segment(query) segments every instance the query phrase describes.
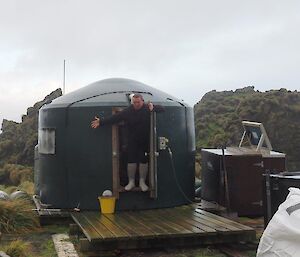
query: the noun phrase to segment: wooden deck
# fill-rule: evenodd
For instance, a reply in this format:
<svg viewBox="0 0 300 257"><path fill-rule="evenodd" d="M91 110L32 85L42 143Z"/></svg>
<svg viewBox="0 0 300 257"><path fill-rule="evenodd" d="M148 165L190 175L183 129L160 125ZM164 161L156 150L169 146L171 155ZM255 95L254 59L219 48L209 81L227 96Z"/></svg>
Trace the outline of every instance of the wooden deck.
<svg viewBox="0 0 300 257"><path fill-rule="evenodd" d="M87 212L73 213L72 217L87 238L81 241L81 250L90 250L99 249L103 250L116 249L126 249L156 247L188 246L215 243L224 243L255 240L255 233L254 229L225 218L216 215L200 209L196 209L191 206L183 206L174 208L150 210L138 211L118 212L114 214L100 214L100 212Z"/></svg>

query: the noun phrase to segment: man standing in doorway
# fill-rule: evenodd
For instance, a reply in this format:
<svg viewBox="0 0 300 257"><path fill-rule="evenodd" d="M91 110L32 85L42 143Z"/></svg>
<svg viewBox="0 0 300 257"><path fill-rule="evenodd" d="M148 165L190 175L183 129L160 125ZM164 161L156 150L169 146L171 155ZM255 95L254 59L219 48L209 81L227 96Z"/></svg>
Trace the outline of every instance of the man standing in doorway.
<svg viewBox="0 0 300 257"><path fill-rule="evenodd" d="M115 124L121 121L125 122L128 128L128 160L127 171L129 183L125 187L126 192L132 190L135 186L135 175L138 163L139 165L139 186L143 192L147 191L148 187L145 183L148 171L148 157L147 153L149 153L150 125L150 114L152 111L159 112L165 111L163 107L158 105L154 105L150 102L145 105L143 97L141 94L134 94L131 99L131 105L120 112L109 117L105 118L101 118L96 117L91 123L91 127L95 129L99 127L104 125Z"/></svg>

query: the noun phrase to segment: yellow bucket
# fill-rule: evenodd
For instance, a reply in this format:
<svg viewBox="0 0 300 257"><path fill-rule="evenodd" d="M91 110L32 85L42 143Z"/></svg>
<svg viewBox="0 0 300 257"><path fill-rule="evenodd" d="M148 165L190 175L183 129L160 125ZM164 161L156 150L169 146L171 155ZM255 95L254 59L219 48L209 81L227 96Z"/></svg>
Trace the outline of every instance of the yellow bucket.
<svg viewBox="0 0 300 257"><path fill-rule="evenodd" d="M112 196L110 197L104 196L106 197L103 196L99 197L98 198L98 199L100 203L101 213L106 214L110 214L115 212L115 204L116 198Z"/></svg>

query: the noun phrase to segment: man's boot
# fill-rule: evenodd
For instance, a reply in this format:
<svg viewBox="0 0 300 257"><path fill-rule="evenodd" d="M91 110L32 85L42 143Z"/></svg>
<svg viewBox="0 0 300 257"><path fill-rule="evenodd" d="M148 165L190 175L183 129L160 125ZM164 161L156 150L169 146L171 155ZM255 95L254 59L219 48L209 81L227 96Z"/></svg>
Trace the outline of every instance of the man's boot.
<svg viewBox="0 0 300 257"><path fill-rule="evenodd" d="M128 179L129 183L125 186L125 190L128 191L132 190L135 186L135 179L136 167L137 167L135 163L128 163L127 168Z"/></svg>
<svg viewBox="0 0 300 257"><path fill-rule="evenodd" d="M148 165L149 164L145 163L146 164L140 163L139 168L139 186L143 192L147 191L148 190L148 186L145 183L148 171Z"/></svg>

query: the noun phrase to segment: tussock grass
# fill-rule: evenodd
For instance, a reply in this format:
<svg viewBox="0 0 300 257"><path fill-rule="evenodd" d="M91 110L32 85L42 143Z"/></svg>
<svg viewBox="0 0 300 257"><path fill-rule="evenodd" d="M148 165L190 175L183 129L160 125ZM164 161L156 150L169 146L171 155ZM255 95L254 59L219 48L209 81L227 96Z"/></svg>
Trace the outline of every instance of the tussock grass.
<svg viewBox="0 0 300 257"><path fill-rule="evenodd" d="M21 183L25 181L33 181L33 169L32 167L24 166L16 164L11 164L7 163L0 167L0 183L3 183L9 185L17 186Z"/></svg>
<svg viewBox="0 0 300 257"><path fill-rule="evenodd" d="M0 190L6 192L8 194L10 194L17 190L17 187L16 186L12 186L0 185Z"/></svg>
<svg viewBox="0 0 300 257"><path fill-rule="evenodd" d="M30 201L22 199L18 199L16 200L0 201L0 228L1 232L6 233L24 233L29 232L35 230L39 227L39 223L37 215L32 211L33 207Z"/></svg>
<svg viewBox="0 0 300 257"><path fill-rule="evenodd" d="M23 182L17 187L18 189L23 191L32 196L34 193L34 183L30 181L25 181Z"/></svg>
<svg viewBox="0 0 300 257"><path fill-rule="evenodd" d="M5 253L11 257L23 257L28 256L28 252L30 251L30 244L27 243L22 241L23 240L17 240L10 243L10 244L5 247Z"/></svg>

